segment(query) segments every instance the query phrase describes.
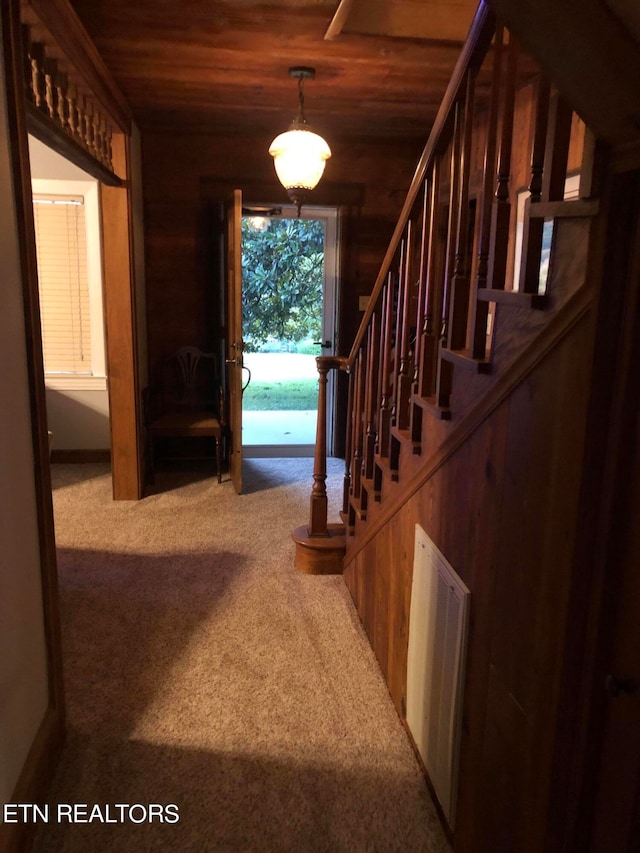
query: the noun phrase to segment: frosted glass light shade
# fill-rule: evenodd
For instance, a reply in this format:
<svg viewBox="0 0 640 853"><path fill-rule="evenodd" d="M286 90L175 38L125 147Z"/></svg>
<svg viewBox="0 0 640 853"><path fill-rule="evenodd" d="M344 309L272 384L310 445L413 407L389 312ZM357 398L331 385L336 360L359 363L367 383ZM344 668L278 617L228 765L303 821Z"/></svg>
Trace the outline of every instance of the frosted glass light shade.
<svg viewBox="0 0 640 853"><path fill-rule="evenodd" d="M316 186L322 176L327 159L331 156L331 151L327 143L322 137L310 130L302 129L292 129L277 136L270 145L269 152L274 158L274 164L279 180L286 189L299 188L310 190Z"/></svg>

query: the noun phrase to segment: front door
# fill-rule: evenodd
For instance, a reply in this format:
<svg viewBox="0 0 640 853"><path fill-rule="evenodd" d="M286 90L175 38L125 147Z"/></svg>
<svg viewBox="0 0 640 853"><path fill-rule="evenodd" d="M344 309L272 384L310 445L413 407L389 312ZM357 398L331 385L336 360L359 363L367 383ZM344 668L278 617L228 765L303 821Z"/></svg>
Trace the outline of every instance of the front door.
<svg viewBox="0 0 640 853"><path fill-rule="evenodd" d="M293 206L254 205L245 208L242 221L243 307L243 329L246 348L245 363L251 369L251 385L243 397L243 434L244 456L313 456L316 436L318 387L316 356L333 354L337 269L337 209L308 206L299 215ZM328 390L328 410L331 410L332 375Z"/></svg>
<svg viewBox="0 0 640 853"><path fill-rule="evenodd" d="M240 494L242 490L242 386L243 360L242 313L242 272L241 239L242 195L241 190L234 190L227 200L226 208L226 354L229 421L230 432L229 465L231 479L236 493Z"/></svg>

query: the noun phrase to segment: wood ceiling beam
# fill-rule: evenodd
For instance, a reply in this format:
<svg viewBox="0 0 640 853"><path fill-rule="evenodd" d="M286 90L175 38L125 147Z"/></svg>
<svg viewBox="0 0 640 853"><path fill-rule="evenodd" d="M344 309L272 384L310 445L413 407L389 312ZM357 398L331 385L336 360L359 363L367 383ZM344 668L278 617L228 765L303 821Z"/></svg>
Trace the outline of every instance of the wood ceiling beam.
<svg viewBox="0 0 640 853"><path fill-rule="evenodd" d="M325 34L324 39L327 40L331 40L337 37L342 31L349 15L354 4L354 0L341 0L335 14Z"/></svg>

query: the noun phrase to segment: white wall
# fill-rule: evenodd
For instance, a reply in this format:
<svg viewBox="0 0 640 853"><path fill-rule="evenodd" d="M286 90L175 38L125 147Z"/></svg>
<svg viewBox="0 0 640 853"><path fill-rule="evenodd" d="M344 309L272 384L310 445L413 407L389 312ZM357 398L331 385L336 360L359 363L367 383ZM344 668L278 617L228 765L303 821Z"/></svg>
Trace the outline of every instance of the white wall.
<svg viewBox="0 0 640 853"><path fill-rule="evenodd" d="M56 450L101 450L110 448L110 436L108 394L104 370L104 327L100 316L98 329L92 321L92 341L99 340L102 352L102 363L99 367L97 376L78 380L46 378L46 392L48 427L53 434L52 447ZM30 135L29 146L31 172L38 191L62 192L73 192L73 184L77 187L78 194L84 194L88 230L87 239L88 267L90 274L92 268L100 278L102 266L100 251L98 189L96 180ZM54 186L53 182L67 181L66 186ZM96 314L92 304L92 319ZM46 187L38 182L47 181Z"/></svg>
<svg viewBox="0 0 640 853"><path fill-rule="evenodd" d="M61 390L47 387L46 396L48 427L53 434L52 449L83 450L109 449L110 445L110 433L108 395L106 390Z"/></svg>
<svg viewBox="0 0 640 853"><path fill-rule="evenodd" d="M2 310L0 314L0 362L5 367L0 373L0 803L9 801L48 704L48 687L34 474L21 276L17 246L16 222L8 145L4 68L0 47L0 223L0 278L2 290Z"/></svg>

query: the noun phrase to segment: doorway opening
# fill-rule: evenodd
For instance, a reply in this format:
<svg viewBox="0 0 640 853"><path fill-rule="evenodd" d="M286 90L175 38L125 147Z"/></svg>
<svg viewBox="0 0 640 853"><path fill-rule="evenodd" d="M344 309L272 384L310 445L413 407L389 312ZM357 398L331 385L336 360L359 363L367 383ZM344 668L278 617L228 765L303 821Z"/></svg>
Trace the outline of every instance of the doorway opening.
<svg viewBox="0 0 640 853"><path fill-rule="evenodd" d="M29 154L32 179L34 228L35 232L48 430L54 461L107 461L110 456L111 439L103 307L103 287L99 189L98 181L34 137L29 136Z"/></svg>
<svg viewBox="0 0 640 853"><path fill-rule="evenodd" d="M251 377L242 397L243 453L246 457L314 456L317 419L317 380L316 355L333 355L335 338L337 263L337 209L307 206L299 217L294 206L269 208L261 204L243 208L242 225L242 264L244 364ZM333 385L331 380L328 387L328 427L332 424Z"/></svg>

